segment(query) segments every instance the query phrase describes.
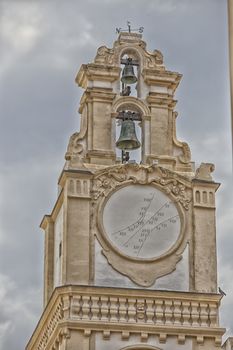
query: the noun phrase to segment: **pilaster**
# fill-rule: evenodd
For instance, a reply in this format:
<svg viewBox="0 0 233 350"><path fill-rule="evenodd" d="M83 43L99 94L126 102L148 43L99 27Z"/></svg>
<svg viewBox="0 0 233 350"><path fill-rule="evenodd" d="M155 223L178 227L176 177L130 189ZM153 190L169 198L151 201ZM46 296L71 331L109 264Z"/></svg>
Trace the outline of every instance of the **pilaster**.
<svg viewBox="0 0 233 350"><path fill-rule="evenodd" d="M89 233L90 219L90 183L91 173L87 171L73 171L69 170L63 172L60 182L64 188L64 200L66 203L64 229L64 248L62 258L63 256L63 277L62 275L63 284L89 284L90 254L90 237Z"/></svg>
<svg viewBox="0 0 233 350"><path fill-rule="evenodd" d="M45 233L44 246L44 305L45 307L53 291L53 285L54 265L54 253L53 255L54 249L53 250L54 244L54 223L51 217L52 216L46 215L43 220L43 224L40 226L44 229Z"/></svg>
<svg viewBox="0 0 233 350"><path fill-rule="evenodd" d="M216 293L217 287L217 271L216 248L216 239L215 204L215 192L219 186L219 184L198 179L194 179L193 182L193 229L193 237L194 243L193 247L194 255L194 287L197 292L209 292Z"/></svg>

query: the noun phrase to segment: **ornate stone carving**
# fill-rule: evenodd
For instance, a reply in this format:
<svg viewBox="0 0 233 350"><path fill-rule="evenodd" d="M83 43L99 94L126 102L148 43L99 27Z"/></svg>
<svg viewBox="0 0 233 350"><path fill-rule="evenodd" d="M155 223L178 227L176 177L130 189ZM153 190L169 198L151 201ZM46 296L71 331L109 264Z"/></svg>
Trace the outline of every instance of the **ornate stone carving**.
<svg viewBox="0 0 233 350"><path fill-rule="evenodd" d="M151 53L147 52L149 51L144 50L145 62L145 68L157 68L158 64L159 66L163 64L163 56L162 54L159 50L155 50Z"/></svg>
<svg viewBox="0 0 233 350"><path fill-rule="evenodd" d="M127 164L125 165L120 165L112 167L100 172L95 175L96 178L92 191L93 198L96 200L101 196L106 197L116 186L125 181L134 183L145 184L156 184L160 185L164 189L166 193L171 194L176 202L178 202L182 205L184 209L188 210L189 204L191 200L191 195L187 194L187 189L183 182L176 177L178 176L167 169L153 165L147 166L136 164Z"/></svg>
<svg viewBox="0 0 233 350"><path fill-rule="evenodd" d="M106 257L108 262L114 269L127 276L139 285L148 287L154 283L156 279L169 273L176 269L176 265L182 257L182 253L187 243L188 238L185 229L186 220L185 217L190 215L189 206L191 199L191 193L190 184L186 181L182 179L176 174L164 168L153 165L149 166L134 164L128 164L124 165L120 165L99 171L94 176L92 192L92 226L93 234L96 235L103 249L102 253ZM132 259L121 254L112 248L112 245L107 241L103 233L102 218L102 210L106 197L121 187L129 185L129 184L154 185L170 195L173 201L177 202L181 213L182 229L178 240L171 249L166 253L157 258L152 259L145 264L138 260Z"/></svg>
<svg viewBox="0 0 233 350"><path fill-rule="evenodd" d="M185 142L180 142L182 141L177 140L176 133L176 119L178 115L178 114L175 110L173 113L173 141L176 147L180 148L182 154L178 156L179 161L183 164L187 164L191 162L191 153L189 145Z"/></svg>
<svg viewBox="0 0 233 350"><path fill-rule="evenodd" d="M98 48L96 56L94 62L96 63L113 65L118 64L120 57L122 54L122 49L124 52L124 49L130 47L128 46L132 46L132 42L131 45L127 42L123 41L123 42L116 41L113 48L109 48L105 46L102 46ZM135 52L137 51L139 55L143 57L144 59L144 67L149 68L159 68L163 67L163 57L162 53L158 50L154 50L153 52L148 52L146 49L146 43L141 40L139 40L137 46L133 45L133 47Z"/></svg>
<svg viewBox="0 0 233 350"><path fill-rule="evenodd" d="M182 155L178 157L181 163L186 164L190 163L191 159L191 152L189 146L186 142L181 142L182 146L183 155Z"/></svg>
<svg viewBox="0 0 233 350"><path fill-rule="evenodd" d="M197 167L195 178L198 179L203 180L212 181L212 177L211 174L214 170L215 169L214 164L210 163L201 163L200 167L198 169Z"/></svg>
<svg viewBox="0 0 233 350"><path fill-rule="evenodd" d="M106 47L107 46L102 46L98 48L96 56L94 62L97 63L113 64L114 62L114 50Z"/></svg>
<svg viewBox="0 0 233 350"><path fill-rule="evenodd" d="M65 157L66 160L70 161L71 165L73 165L82 162L83 158L84 158L85 148L85 141L84 139L86 135L87 129L87 117L83 117L80 132L75 132L70 138Z"/></svg>

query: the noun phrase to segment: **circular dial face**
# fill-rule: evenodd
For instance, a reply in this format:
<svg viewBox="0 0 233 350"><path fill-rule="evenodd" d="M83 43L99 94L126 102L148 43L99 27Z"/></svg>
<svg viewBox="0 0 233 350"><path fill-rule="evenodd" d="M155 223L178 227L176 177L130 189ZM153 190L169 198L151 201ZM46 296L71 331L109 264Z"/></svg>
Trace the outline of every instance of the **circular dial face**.
<svg viewBox="0 0 233 350"><path fill-rule="evenodd" d="M155 187L146 185L131 185L122 188L113 194L107 201L103 210L103 221L104 231L112 245L116 247L121 253L134 258L145 258L150 259L155 258L165 253L172 247L179 237L181 228L180 217L176 206L169 197Z"/></svg>

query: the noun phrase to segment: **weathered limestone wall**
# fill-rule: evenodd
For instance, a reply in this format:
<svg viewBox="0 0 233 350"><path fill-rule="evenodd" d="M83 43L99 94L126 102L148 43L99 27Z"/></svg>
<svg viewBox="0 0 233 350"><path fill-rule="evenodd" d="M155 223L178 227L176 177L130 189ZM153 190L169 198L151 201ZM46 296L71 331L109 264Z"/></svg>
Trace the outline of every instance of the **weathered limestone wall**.
<svg viewBox="0 0 233 350"><path fill-rule="evenodd" d="M64 276L65 283L70 284L88 284L89 280L89 215L89 200L85 198L72 197L68 197L67 202L66 232L66 246L64 254L64 259L66 266L66 272Z"/></svg>

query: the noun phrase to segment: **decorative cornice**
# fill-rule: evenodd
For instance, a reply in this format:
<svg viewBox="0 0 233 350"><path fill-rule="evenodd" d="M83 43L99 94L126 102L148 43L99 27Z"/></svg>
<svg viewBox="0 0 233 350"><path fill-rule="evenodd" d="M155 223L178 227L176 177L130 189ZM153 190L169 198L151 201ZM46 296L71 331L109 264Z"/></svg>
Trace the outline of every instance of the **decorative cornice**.
<svg viewBox="0 0 233 350"><path fill-rule="evenodd" d="M87 80L91 81L95 80L106 81L112 82L119 78L120 73L121 69L122 68L118 67L111 66L110 70L109 67L101 65L102 64L89 63L91 64L83 64L80 69L76 77L75 81L80 87L85 88L87 87Z"/></svg>

